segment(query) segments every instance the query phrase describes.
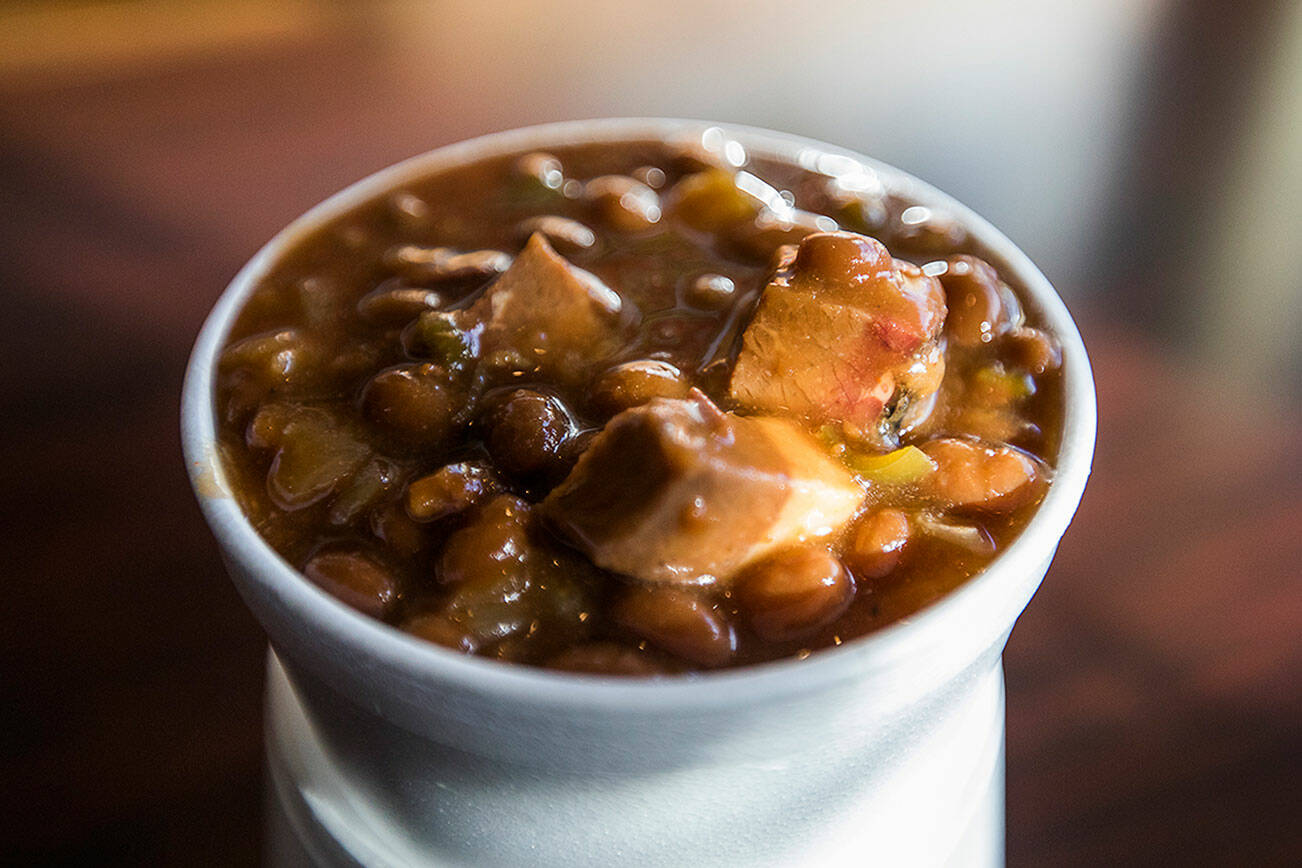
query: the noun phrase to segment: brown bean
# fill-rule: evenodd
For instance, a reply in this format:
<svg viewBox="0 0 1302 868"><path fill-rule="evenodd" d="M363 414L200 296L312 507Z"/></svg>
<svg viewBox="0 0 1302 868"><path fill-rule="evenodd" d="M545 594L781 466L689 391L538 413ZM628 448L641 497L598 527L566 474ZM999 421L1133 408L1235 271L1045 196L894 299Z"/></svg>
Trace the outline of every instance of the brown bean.
<svg viewBox="0 0 1302 868"><path fill-rule="evenodd" d="M433 473L413 481L408 487L406 499L407 514L419 521L434 521L466 510L484 501L501 490L501 486L488 466L475 462L461 462L448 465Z"/></svg>
<svg viewBox="0 0 1302 868"><path fill-rule="evenodd" d="M876 236L889 221L889 210L883 198L873 196L855 197L843 203L836 213L839 222L851 230Z"/></svg>
<svg viewBox="0 0 1302 868"><path fill-rule="evenodd" d="M647 230L661 219L661 207L659 197L656 192L645 184L631 177L620 175L608 175L594 178L584 185L584 195L604 221L619 232L633 233Z"/></svg>
<svg viewBox="0 0 1302 868"><path fill-rule="evenodd" d="M564 174L562 162L552 154L544 152L531 152L518 158L512 168L518 178L536 182L542 188L558 191L564 182Z"/></svg>
<svg viewBox="0 0 1302 868"><path fill-rule="evenodd" d="M592 247L597 241L596 234L584 224L576 220L555 215L545 215L526 219L517 224L516 233L521 240L527 240L533 233L542 233L553 248L562 253L572 253Z"/></svg>
<svg viewBox="0 0 1302 868"><path fill-rule="evenodd" d="M950 215L922 206L916 205L903 208L893 227L892 250L897 246L903 251L916 254L939 255L961 246L966 240L966 230Z"/></svg>
<svg viewBox="0 0 1302 868"><path fill-rule="evenodd" d="M222 419L226 424L237 428L248 420L251 414L255 412L263 400L267 398L270 391L266 386L260 384L243 372L236 372L228 376L224 371L219 377L220 400L224 398L224 405L221 409Z"/></svg>
<svg viewBox="0 0 1302 868"><path fill-rule="evenodd" d="M451 618L440 612L425 612L413 616L402 623L400 627L403 631L429 642L463 653L470 654L478 652L483 644L481 640Z"/></svg>
<svg viewBox="0 0 1302 868"><path fill-rule="evenodd" d="M488 249L466 252L461 252L449 247L422 247L414 245L399 245L386 252L384 259L387 266L403 275L407 279L417 283L465 282L486 280L503 272L511 265L512 257L501 251Z"/></svg>
<svg viewBox="0 0 1302 868"><path fill-rule="evenodd" d="M728 307L736 296L736 287L731 279L723 275L711 273L707 273L698 276L689 283L685 295L685 301L696 307L709 310L719 310Z"/></svg>
<svg viewBox="0 0 1302 868"><path fill-rule="evenodd" d="M553 546L536 530L530 505L513 496L500 495L476 510L467 524L450 536L437 563L436 578L448 588L439 610L483 646L496 649L506 658L516 660L543 658L576 641L586 638L592 607L589 590L593 581L593 568L577 556Z"/></svg>
<svg viewBox="0 0 1302 868"><path fill-rule="evenodd" d="M963 431L966 435L989 441L1008 442L1037 429L1012 407L969 406L951 411L950 424L954 429Z"/></svg>
<svg viewBox="0 0 1302 868"><path fill-rule="evenodd" d="M283 394L285 386L292 387L311 383L317 377L319 360L326 354L302 332L292 328L256 334L236 342L225 348L220 356L219 365L224 373L240 371L250 377L264 394L274 388Z"/></svg>
<svg viewBox="0 0 1302 868"><path fill-rule="evenodd" d="M390 212L399 224L408 229L417 229L424 228L430 217L429 205L422 198L408 191L397 191L390 196L388 202Z"/></svg>
<svg viewBox="0 0 1302 868"><path fill-rule="evenodd" d="M273 376L278 376L284 372L287 366L283 362L285 358L281 353L294 348L302 342L302 335L295 329L283 329L256 334L242 339L231 344L223 349L219 361L222 368L275 366L272 370Z"/></svg>
<svg viewBox="0 0 1302 868"><path fill-rule="evenodd" d="M368 382L362 393L362 410L366 418L405 446L423 449L437 448L445 444L453 430L462 399L444 369L436 365L413 363L390 368L379 373Z"/></svg>
<svg viewBox="0 0 1302 868"><path fill-rule="evenodd" d="M1010 290L1001 280L993 267L978 258L965 254L948 258L946 271L938 276L945 291L948 311L945 331L955 343L961 346L974 347L993 340L1021 320L1020 308Z"/></svg>
<svg viewBox="0 0 1302 868"><path fill-rule="evenodd" d="M436 572L438 580L445 585L475 583L489 588L505 583L519 575L517 585L527 581L527 571L524 566L528 549L528 526L531 508L527 503L509 495L500 495L476 512L471 522L452 535L443 547Z"/></svg>
<svg viewBox="0 0 1302 868"><path fill-rule="evenodd" d="M1040 329L1028 327L1019 327L1011 330L1003 336L1003 343L1007 347L1011 360L1021 368L1037 375L1058 369L1062 362L1061 347L1053 336Z"/></svg>
<svg viewBox="0 0 1302 868"><path fill-rule="evenodd" d="M847 609L853 596L854 584L844 565L833 553L822 547L808 546L785 550L748 569L739 579L735 589L737 600L751 627L761 638L772 641L783 641L804 636L836 619Z"/></svg>
<svg viewBox="0 0 1302 868"><path fill-rule="evenodd" d="M994 512L1008 512L1032 500L1040 494L1048 472L1034 457L1012 446L955 438L944 438L927 442L921 447L935 462L938 469L927 478L931 495L948 507Z"/></svg>
<svg viewBox="0 0 1302 868"><path fill-rule="evenodd" d="M643 404L656 397L681 398L687 395L690 385L679 368L665 361L645 359L620 364L604 372L593 385L592 398L593 404L602 412L613 415L625 409Z"/></svg>
<svg viewBox="0 0 1302 868"><path fill-rule="evenodd" d="M631 174L635 179L654 189L658 189L662 187L666 180L666 173L658 167L654 166L643 166L634 170Z"/></svg>
<svg viewBox="0 0 1302 868"><path fill-rule="evenodd" d="M895 569L910 538L910 524L907 514L898 509L886 508L869 513L860 520L851 537L844 555L847 564L856 576L865 579L883 578Z"/></svg>
<svg viewBox="0 0 1302 868"><path fill-rule="evenodd" d="M980 556L989 557L995 553L996 545L989 533L980 525L948 520L924 511L917 514L916 521L921 533L950 545L958 547Z"/></svg>
<svg viewBox="0 0 1302 868"><path fill-rule="evenodd" d="M818 233L807 235L800 244L792 268L809 276L831 281L843 280L850 277L868 277L893 266L889 252L873 239L845 232Z"/></svg>
<svg viewBox="0 0 1302 868"><path fill-rule="evenodd" d="M678 172L698 174L715 169L734 171L722 153L705 147L699 136L693 136L686 140L670 143L669 165Z"/></svg>
<svg viewBox="0 0 1302 868"><path fill-rule="evenodd" d="M650 676L666 674L671 670L656 661L647 652L614 642L590 642L574 646L548 659L544 665L549 668L572 672L590 674L630 676Z"/></svg>
<svg viewBox="0 0 1302 868"><path fill-rule="evenodd" d="M683 177L668 193L668 209L674 218L699 231L715 232L754 220L765 206L760 199L738 187L734 170L721 168L713 168Z"/></svg>
<svg viewBox="0 0 1302 868"><path fill-rule="evenodd" d="M439 562L438 578L452 587L438 610L462 633L461 646L468 646L478 654L497 648L505 640L516 639L514 650L522 654L525 649L519 645L531 641L531 625L538 626L548 614L549 597L533 585L528 557L517 547L525 538L523 528L509 523L470 524L450 537Z"/></svg>
<svg viewBox="0 0 1302 868"><path fill-rule="evenodd" d="M368 322L380 325L400 325L410 321L424 311L436 309L442 305L444 300L440 294L428 289L404 286L388 287L382 286L364 296L357 304L358 315Z"/></svg>
<svg viewBox="0 0 1302 868"><path fill-rule="evenodd" d="M403 505L399 503L391 503L373 512L370 523L372 533L380 540L400 554L411 556L424 549L428 542L422 527L407 515Z"/></svg>
<svg viewBox="0 0 1302 868"><path fill-rule="evenodd" d="M245 436L246 444L252 448L261 449L277 448L282 442L282 438L291 421L299 414L299 408L295 405L277 402L269 402L261 405L247 427Z"/></svg>
<svg viewBox="0 0 1302 868"><path fill-rule="evenodd" d="M382 619L392 611L399 599L399 582L391 572L369 557L361 553L345 551L327 551L313 556L302 570L308 579L341 601L365 614Z"/></svg>
<svg viewBox="0 0 1302 868"><path fill-rule="evenodd" d="M630 589L615 603L612 614L617 622L661 649L700 666L710 667L726 665L737 651L737 634L726 616L700 594L674 588L654 588L638 586Z"/></svg>
<svg viewBox="0 0 1302 868"><path fill-rule="evenodd" d="M886 226L890 216L885 194L875 188L865 175L860 174L857 181L852 179L848 188L845 181L840 175L818 179L812 178L800 184L798 197L808 208L831 215L841 225L848 230L877 237Z"/></svg>
<svg viewBox="0 0 1302 868"><path fill-rule="evenodd" d="M574 434L576 429L570 412L558 398L531 390L520 389L514 392L507 399L490 410L483 421L487 431L485 442L496 466L510 475L524 478L553 475L562 469L566 441Z"/></svg>
<svg viewBox="0 0 1302 868"><path fill-rule="evenodd" d="M753 220L735 226L728 233L728 241L731 248L750 258L763 261L771 258L777 249L788 244L797 244L807 236L815 233L836 231L838 227L836 221L824 215L794 209L788 213L780 215L766 209Z"/></svg>

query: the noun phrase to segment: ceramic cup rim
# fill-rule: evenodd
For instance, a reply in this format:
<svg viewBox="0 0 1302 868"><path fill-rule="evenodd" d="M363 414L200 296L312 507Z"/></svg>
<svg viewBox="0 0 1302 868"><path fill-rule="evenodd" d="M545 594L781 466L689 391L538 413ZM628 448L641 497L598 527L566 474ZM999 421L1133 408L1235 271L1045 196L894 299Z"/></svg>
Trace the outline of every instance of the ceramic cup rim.
<svg viewBox="0 0 1302 868"><path fill-rule="evenodd" d="M371 174L312 207L269 240L232 279L202 326L188 364L182 396L182 441L188 472L202 511L229 562L239 565L254 588L241 588L247 599L271 599L329 641L353 665L399 673L404 680L432 680L491 697L553 707L661 711L710 709L780 698L901 665L946 639L946 632L971 617L996 617L1006 633L1038 586L1047 563L1074 514L1089 475L1097 424L1094 388L1087 352L1068 310L1047 279L1018 247L980 216L947 195L903 171L853 151L807 138L744 125L667 118L604 118L515 128L437 148ZM851 158L875 171L888 190L951 215L1016 277L1063 347L1065 416L1054 484L1022 534L981 572L914 615L836 648L820 651L803 660L787 660L663 679L636 679L557 672L462 655L417 638L353 610L306 580L259 536L230 493L219 457L214 389L215 361L241 305L257 282L289 247L327 221L408 181L491 155L580 143L694 136L716 127L755 154L786 161L821 153Z"/></svg>

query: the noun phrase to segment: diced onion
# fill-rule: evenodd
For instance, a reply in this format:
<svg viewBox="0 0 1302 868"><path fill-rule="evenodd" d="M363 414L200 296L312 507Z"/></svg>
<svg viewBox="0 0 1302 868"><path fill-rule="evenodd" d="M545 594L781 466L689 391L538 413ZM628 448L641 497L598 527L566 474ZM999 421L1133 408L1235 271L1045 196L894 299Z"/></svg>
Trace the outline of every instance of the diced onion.
<svg viewBox="0 0 1302 868"><path fill-rule="evenodd" d="M926 453L914 446L910 445L882 455L869 455L855 454L847 456L847 462L852 469L869 482L882 485L902 485L917 482L935 470L937 465Z"/></svg>

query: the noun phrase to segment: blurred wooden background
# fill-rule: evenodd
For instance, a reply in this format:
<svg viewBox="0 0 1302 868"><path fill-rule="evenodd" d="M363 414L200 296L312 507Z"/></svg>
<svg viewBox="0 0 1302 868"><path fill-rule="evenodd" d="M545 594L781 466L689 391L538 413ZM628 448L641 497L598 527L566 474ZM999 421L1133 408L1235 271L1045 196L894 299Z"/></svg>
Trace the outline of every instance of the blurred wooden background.
<svg viewBox="0 0 1302 868"><path fill-rule="evenodd" d="M7 591L3 613L3 860L17 864L248 864L257 861L261 804L260 715L263 639L227 581L185 481L177 436L179 382L191 342L209 306L243 261L282 224L341 185L409 154L495 128L596 113L681 113L757 122L840 139L920 172L986 212L1010 208L999 192L1025 163L988 160L997 183L981 188L965 151L956 170L906 136L817 128L818 118L780 122L802 91L778 95L772 112L746 107L746 75L721 81L718 105L692 101L693 79L670 76L656 100L627 99L594 85L584 64L547 68L529 32L563 42L579 23L507 2L499 34L465 4L384 4L381 13L350 2L18 3L0 7L0 427L0 533ZM1210 3L1145 3L1145 18L1109 20L1144 27L1133 105L1099 163L1098 219L1071 244L1021 228L1077 312L1096 367L1102 423L1093 481L1051 573L1009 642L1008 842L1011 865L1294 864L1301 860L1302 700L1302 420L1291 331L1236 317L1255 310L1291 328L1297 307L1266 252L1241 273L1214 256L1189 263L1215 231L1247 245L1284 236L1278 222L1298 213L1263 208L1279 184L1267 170L1295 140L1235 137L1254 127L1253 93L1297 107L1297 92L1261 64L1288 3L1244 2L1228 20ZM638 40L674 32L666 15L627 7L630 34L595 47L598 63L636 67ZM1223 188L1246 173L1264 192L1222 207ZM702 44L671 56L676 69L709 49ZM1071 188L1044 190L1046 202L1072 201ZM1209 291L1215 283L1238 283L1242 298ZM728 17L713 7L702 14L713 26ZM1195 123L1194 111L1236 123ZM1011 209L994 222L1026 220Z"/></svg>

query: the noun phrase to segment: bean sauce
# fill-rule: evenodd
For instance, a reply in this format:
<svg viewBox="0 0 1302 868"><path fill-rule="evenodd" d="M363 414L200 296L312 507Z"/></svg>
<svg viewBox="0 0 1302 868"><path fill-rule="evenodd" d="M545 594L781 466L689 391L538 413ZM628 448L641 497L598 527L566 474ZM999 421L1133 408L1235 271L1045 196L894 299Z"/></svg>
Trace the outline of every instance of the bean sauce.
<svg viewBox="0 0 1302 868"><path fill-rule="evenodd" d="M1060 347L1021 288L952 218L881 189L867 168L836 159L834 175L756 158L715 135L689 145L639 140L491 157L405 184L299 239L259 282L239 315L220 360L216 394L222 454L237 496L257 531L312 583L369 616L456 651L580 673L657 677L807 655L858 637L917 611L978 573L1020 534L1051 485L1063 412Z"/></svg>

